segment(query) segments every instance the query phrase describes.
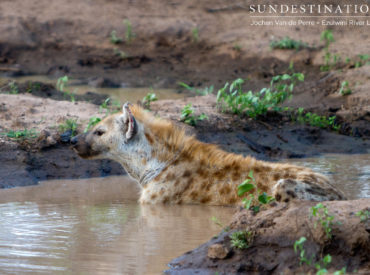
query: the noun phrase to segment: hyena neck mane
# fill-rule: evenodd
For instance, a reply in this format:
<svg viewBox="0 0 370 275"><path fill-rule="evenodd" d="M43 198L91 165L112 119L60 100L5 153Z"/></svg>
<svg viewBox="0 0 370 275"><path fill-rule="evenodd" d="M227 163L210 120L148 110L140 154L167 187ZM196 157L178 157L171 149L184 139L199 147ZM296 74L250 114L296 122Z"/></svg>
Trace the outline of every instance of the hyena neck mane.
<svg viewBox="0 0 370 275"><path fill-rule="evenodd" d="M135 104L131 110L138 124L138 135L141 141L140 143L135 143L133 151L137 152L137 158L134 162L139 166L139 169L133 169L144 171L139 180L141 184L146 184L161 173L166 171L169 166L176 166L177 171L182 170L187 170L192 167L196 169L200 168L205 169L209 168L215 170L227 172L228 169L241 167L244 164L248 164L243 167L253 165L258 161L253 158L228 153L220 149L216 145L203 143L199 141L193 136L186 135L185 130L167 120L157 118L152 115ZM129 173L131 168L122 163L122 164Z"/></svg>

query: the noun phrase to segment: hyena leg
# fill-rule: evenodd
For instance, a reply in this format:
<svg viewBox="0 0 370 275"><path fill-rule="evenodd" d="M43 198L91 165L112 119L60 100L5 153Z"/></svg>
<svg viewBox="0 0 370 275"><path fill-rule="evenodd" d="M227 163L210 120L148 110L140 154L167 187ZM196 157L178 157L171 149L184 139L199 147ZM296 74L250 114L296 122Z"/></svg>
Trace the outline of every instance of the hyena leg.
<svg viewBox="0 0 370 275"><path fill-rule="evenodd" d="M273 195L277 201L288 202L292 200L299 200L320 201L339 200L343 200L344 196L339 192L330 186L321 186L315 183L307 182L298 180L288 179L282 179L277 182L273 188Z"/></svg>

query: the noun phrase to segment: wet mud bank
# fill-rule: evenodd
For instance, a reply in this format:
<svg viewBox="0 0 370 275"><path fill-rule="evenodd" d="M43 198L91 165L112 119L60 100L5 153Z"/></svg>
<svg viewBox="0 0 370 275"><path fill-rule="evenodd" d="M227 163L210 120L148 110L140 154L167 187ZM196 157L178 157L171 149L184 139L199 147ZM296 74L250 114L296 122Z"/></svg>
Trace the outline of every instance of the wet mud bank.
<svg viewBox="0 0 370 275"><path fill-rule="evenodd" d="M181 54L174 54L164 57L160 54L166 54L172 51L155 52L151 53L154 57L148 60L143 57L122 59L117 61L117 65L108 70L107 66L111 61L108 53L102 52L88 54L89 58L94 61L85 61L93 68L93 72L77 65L73 73L63 65L58 65L55 74L53 67L46 70L40 70L34 69L44 63L31 64L32 71L22 71L21 75L41 74L56 77L68 75L78 79L81 84L88 84L99 87L146 87L178 89L179 93L187 91L179 86L179 82L184 82L195 88L214 86L216 91L226 83L239 78L247 79L244 89L248 91L256 91L269 86L272 77L280 74L291 73L289 66L291 60L284 57L266 56L245 56L233 57L232 51L222 54L203 43L199 45L182 46ZM296 86L293 95L293 99L286 105L293 108L304 108L304 110L327 116L336 116L338 121L345 125L347 134L370 137L369 81L370 73L367 66L359 68L350 68L343 65L339 67L338 71L326 72L320 72L320 66L310 62L306 64L306 58L313 59L320 52L307 50L298 52L294 54L295 65L294 70L305 74L305 82ZM88 93L83 96L77 95L76 99L85 100L97 104L105 99L101 96ZM350 83L352 94L344 96L339 93L343 81ZM53 87L42 87L35 89L35 95L44 96L42 92L53 90ZM2 72L0 63L0 71L5 75L15 75L10 68L4 67ZM68 49L59 54L63 59L76 49ZM52 98L59 100L66 97L57 96L53 93ZM48 60L45 64L62 62L57 60ZM87 53L84 49L78 54L79 58ZM179 61L178 55L183 56L188 56L189 60L185 61L182 56ZM139 41L138 44L152 43L152 41ZM203 60L205 55L207 61L199 63L195 60ZM134 66L131 60L137 60ZM85 72L81 76L78 72ZM46 57L39 56L41 60ZM131 46L137 51L137 47ZM17 52L14 56L20 56ZM41 83L35 83L35 87ZM91 57L95 55L102 57Z"/></svg>
<svg viewBox="0 0 370 275"><path fill-rule="evenodd" d="M281 274L296 274L303 273L315 274L317 270L313 265L317 264L331 272L344 269L348 272L366 274L370 273L370 221L368 216L362 219L355 213L369 211L370 199L364 199L350 201L324 202L329 214L334 217L329 237L316 217L312 216L312 207L317 203L311 202L304 202L296 204L278 204L270 209L255 214L251 211L242 210L237 213L229 226L208 242L191 251L190 251L168 263L170 268L165 274ZM232 245L232 235L236 232L249 232L246 247L240 249ZM297 245L297 252L294 251L294 244L304 236L306 240L300 249ZM323 258L327 255L331 255L331 263L324 265ZM307 261L300 261L300 254L302 250Z"/></svg>
<svg viewBox="0 0 370 275"><path fill-rule="evenodd" d="M329 153L349 154L366 153L370 145L370 141L367 136L350 136L344 130L341 134L337 132L301 124L293 121L288 117L275 112L270 112L256 120L248 118L240 118L239 116L228 113L222 113L216 101L216 97L212 95L188 98L181 100L162 100L151 104L151 110L160 116L171 120L186 127L189 133L194 134L202 141L217 144L227 151L245 155L251 155L259 159L270 160L278 160L284 158L300 158ZM179 122L181 110L190 102L195 110L195 115L206 114L208 119L198 122L195 127L191 127Z"/></svg>
<svg viewBox="0 0 370 275"><path fill-rule="evenodd" d="M19 186L33 185L43 180L60 179L72 179L96 177L102 177L112 175L120 175L125 173L121 166L117 163L108 160L96 161L89 161L81 159L71 150L69 145L61 142L48 148L36 149L30 149L15 142L0 142L0 152L1 150L0 161L2 164L0 168L0 188L9 188Z"/></svg>
<svg viewBox="0 0 370 275"><path fill-rule="evenodd" d="M81 159L70 148L71 130L60 129L60 125L66 125L67 121L72 121L76 123L76 133L82 133L90 118L94 116L103 117L103 113L99 112L98 104L86 103L87 98L99 104L103 101L104 96L91 94L76 98L76 102L65 101L62 93L56 90L53 86L37 83L40 89L34 95L29 93L23 94L28 84L19 86L19 94L0 93L0 163L0 188L5 188L37 184L40 180L57 179L73 179L126 174L119 164L107 160L97 161L90 161ZM15 135L19 130L21 136L17 137Z"/></svg>

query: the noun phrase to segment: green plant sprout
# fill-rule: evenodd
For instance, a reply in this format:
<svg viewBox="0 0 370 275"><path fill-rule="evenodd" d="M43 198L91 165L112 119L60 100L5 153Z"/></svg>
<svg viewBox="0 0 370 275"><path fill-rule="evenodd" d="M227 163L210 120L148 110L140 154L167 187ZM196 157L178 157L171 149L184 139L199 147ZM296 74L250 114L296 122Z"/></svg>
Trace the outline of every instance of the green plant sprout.
<svg viewBox="0 0 370 275"><path fill-rule="evenodd" d="M197 89L193 87L192 87L187 84L183 82L178 82L178 84L186 89L191 92L194 92L195 94L203 96L208 95L213 93L214 87L213 85L209 87L206 87L202 89Z"/></svg>
<svg viewBox="0 0 370 275"><path fill-rule="evenodd" d="M322 42L323 40L325 44L325 48L328 48L329 47L331 43L335 41L334 38L333 34L331 30L327 29L328 30L324 30L321 34L320 39Z"/></svg>
<svg viewBox="0 0 370 275"><path fill-rule="evenodd" d="M363 210L356 212L355 216L356 215L358 217L360 217L361 222L365 222L370 219L370 211L366 209L364 210Z"/></svg>
<svg viewBox="0 0 370 275"><path fill-rule="evenodd" d="M65 75L65 76L58 78L56 87L58 88L56 89L63 93L64 97L69 97L71 102L75 102L75 100L74 93L73 93L66 89L65 88L67 85L69 80L68 76Z"/></svg>
<svg viewBox="0 0 370 275"><path fill-rule="evenodd" d="M358 61L355 65L356 68L360 67L364 65L370 65L370 54L359 54L358 56L360 60L361 61Z"/></svg>
<svg viewBox="0 0 370 275"><path fill-rule="evenodd" d="M112 100L111 98L106 98L103 103L99 106L99 113L102 113L104 109L105 111L105 116L119 112L121 108L121 104L120 101L116 100Z"/></svg>
<svg viewBox="0 0 370 275"><path fill-rule="evenodd" d="M254 93L250 91L246 93L242 91L242 87L244 80L240 78L230 84L226 83L224 87L218 91L217 98L217 103L223 103L225 104L220 106L225 110L229 109L233 113L237 114L241 116L245 115L252 118L257 118L257 116L266 114L270 110L279 111L283 108L279 106L288 99L291 98L292 92L295 86L298 81L304 81L304 75L300 73L294 73L291 75L287 74L274 76L270 83L270 87L261 89L258 93Z"/></svg>
<svg viewBox="0 0 370 275"><path fill-rule="evenodd" d="M341 84L341 86L339 92L340 94L344 96L347 95L351 94L352 92L353 91L349 88L349 84L348 81L343 81Z"/></svg>
<svg viewBox="0 0 370 275"><path fill-rule="evenodd" d="M310 259L306 258L306 253L304 248L303 245L307 240L305 237L301 237L299 240L295 241L294 246L293 245L295 254L296 253L299 253L299 257L300 263L301 265L305 263L305 264L310 265L311 265L312 259Z"/></svg>
<svg viewBox="0 0 370 275"><path fill-rule="evenodd" d="M368 54L360 54L353 60L351 60L351 59L347 57L346 60L346 64L350 64L349 65L354 67L355 68L359 68L365 65L370 65L370 55Z"/></svg>
<svg viewBox="0 0 370 275"><path fill-rule="evenodd" d="M294 49L298 51L298 50L309 47L308 44L301 41L299 41L292 39L288 37L284 37L283 39L279 40L275 40L270 43L270 47L273 49Z"/></svg>
<svg viewBox="0 0 370 275"><path fill-rule="evenodd" d="M124 51L117 49L119 48L114 48L114 55L118 56L119 58L124 59L128 57L128 56Z"/></svg>
<svg viewBox="0 0 370 275"><path fill-rule="evenodd" d="M231 246L240 250L247 249L253 241L254 235L252 232L248 231L235 231L237 232L233 232L230 236L231 242Z"/></svg>
<svg viewBox="0 0 370 275"><path fill-rule="evenodd" d="M101 121L101 119L97 117L91 117L89 120L88 124L87 125L84 130L84 133L88 132L90 129Z"/></svg>
<svg viewBox="0 0 370 275"><path fill-rule="evenodd" d="M71 131L71 135L72 137L76 135L77 133L77 129L78 125L77 123L77 119L67 119L64 123L59 125L59 131L63 133L63 132L70 131Z"/></svg>
<svg viewBox="0 0 370 275"><path fill-rule="evenodd" d="M332 54L329 50L329 48L330 44L334 42L334 38L333 34L331 30L326 30L321 33L321 35L320 40L324 42L325 43L324 50L324 65L320 66L320 70L323 71L328 71L339 62L340 62L340 56L336 54Z"/></svg>
<svg viewBox="0 0 370 275"><path fill-rule="evenodd" d="M143 98L142 103L144 107L145 108L149 110L150 110L150 106L151 102L157 101L158 99L155 93L149 93Z"/></svg>
<svg viewBox="0 0 370 275"><path fill-rule="evenodd" d="M246 180L238 186L238 196L243 196L245 193L250 191L254 189L255 187L254 182L255 183L255 179L253 175L253 170L250 170L248 174L248 176Z"/></svg>
<svg viewBox="0 0 370 275"><path fill-rule="evenodd" d="M8 83L8 88L9 86L10 92L8 93L13 94L18 94L19 90L17 85L15 81L12 81Z"/></svg>
<svg viewBox="0 0 370 275"><path fill-rule="evenodd" d="M267 193L259 191L256 187L255 184L256 183L255 179L253 175L253 170L249 170L248 176L246 180L238 186L238 196L243 196L244 194L256 189L258 196L258 202L260 203L252 207L252 209L255 213L259 212L261 206L264 205L268 204L273 201L275 201L273 197L267 195ZM251 208L253 201L255 197L254 194L250 193L246 198L243 198L243 203L244 207L248 210Z"/></svg>
<svg viewBox="0 0 370 275"><path fill-rule="evenodd" d="M132 25L130 21L127 19L126 18L123 22L125 26L125 40L127 44L128 42L128 44L132 42L136 35L135 34L132 29Z"/></svg>
<svg viewBox="0 0 370 275"><path fill-rule="evenodd" d="M64 76L59 78L58 77L57 83L56 85L58 90L62 92L64 91L64 88L67 84L69 80L67 75Z"/></svg>
<svg viewBox="0 0 370 275"><path fill-rule="evenodd" d="M333 219L334 221L334 215L330 215L326 206L325 206L321 203L319 203L311 208L311 212L312 216L317 218L317 220L314 225L315 229L318 223L319 224L320 224L323 230L325 231L327 238L331 239L332 237L332 227L334 224Z"/></svg>
<svg viewBox="0 0 370 275"><path fill-rule="evenodd" d="M304 243L308 240L304 237L301 237L299 240L295 241L293 248L295 253L299 253L299 255L300 265L305 264L309 265L307 266L312 266L313 260L314 262L314 256L310 257L310 259L307 258L305 249L304 248ZM321 275L326 274L328 273L327 266L332 262L332 258L330 254L327 254L321 259L317 262L313 264L313 265L316 269L317 270L316 275ZM339 275L346 274L346 267L341 268L343 269L334 272L333 274L335 275Z"/></svg>
<svg viewBox="0 0 370 275"><path fill-rule="evenodd" d="M122 38L117 36L117 34L116 30L112 30L110 34L110 42L113 44L118 44L122 43L123 39Z"/></svg>
<svg viewBox="0 0 370 275"><path fill-rule="evenodd" d="M317 270L316 275L321 275L326 274L328 273L327 266L332 262L332 258L330 254L327 254L318 262L314 264L314 266L316 269ZM346 267L341 268L343 269L334 272L333 275L339 275L346 274Z"/></svg>
<svg viewBox="0 0 370 275"><path fill-rule="evenodd" d="M11 130L5 133L1 133L1 135L8 136L6 137L17 139L32 139L37 138L38 134L35 129L27 130L29 129L26 129L22 130L15 130L17 131Z"/></svg>
<svg viewBox="0 0 370 275"><path fill-rule="evenodd" d="M315 127L332 129L336 131L340 131L341 125L337 124L336 121L336 116L327 117L325 116L320 116L314 113L308 112L304 114L304 108L299 108L297 109L296 120L299 122L303 124L307 124Z"/></svg>
<svg viewBox="0 0 370 275"><path fill-rule="evenodd" d="M254 171L250 170L248 176L248 177L243 183L238 186L238 196L242 196L246 193L254 189L255 187L255 180L253 176L253 172ZM248 194L248 197L243 199L242 201L245 208L245 209L249 210L251 206L254 199L254 194L250 193L252 194Z"/></svg>
<svg viewBox="0 0 370 275"><path fill-rule="evenodd" d="M40 83L32 83L30 80L28 83L27 81L27 85L26 92L28 93L32 93L33 91L40 90L41 88L41 87Z"/></svg>
<svg viewBox="0 0 370 275"><path fill-rule="evenodd" d="M237 52L241 52L242 48L240 44L236 43L235 43L232 48L234 50Z"/></svg>
<svg viewBox="0 0 370 275"><path fill-rule="evenodd" d="M192 39L193 43L198 43L199 41L199 31L198 27L194 27L196 28L193 28L191 32L192 32Z"/></svg>
<svg viewBox="0 0 370 275"><path fill-rule="evenodd" d="M202 114L198 116L194 115L194 108L193 108L191 103L189 103L182 109L181 114L181 121L192 126L196 126L199 120L200 121L205 120L203 119L208 119L208 116L203 113Z"/></svg>

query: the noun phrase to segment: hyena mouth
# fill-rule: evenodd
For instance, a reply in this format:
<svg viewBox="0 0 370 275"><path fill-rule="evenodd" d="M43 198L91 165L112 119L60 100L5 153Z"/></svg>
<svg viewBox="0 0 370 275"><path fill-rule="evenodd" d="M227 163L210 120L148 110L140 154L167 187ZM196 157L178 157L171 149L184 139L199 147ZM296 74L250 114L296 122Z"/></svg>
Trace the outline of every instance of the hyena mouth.
<svg viewBox="0 0 370 275"><path fill-rule="evenodd" d="M88 158L92 158L97 156L100 155L101 152L94 150L85 140L85 135L80 135L75 137L71 140L72 147L71 145L71 147L80 157L88 159Z"/></svg>
<svg viewBox="0 0 370 275"><path fill-rule="evenodd" d="M82 158L88 159L91 158L99 156L101 153L101 152L94 150L88 145L86 144L77 144L73 146L72 145L72 149Z"/></svg>

